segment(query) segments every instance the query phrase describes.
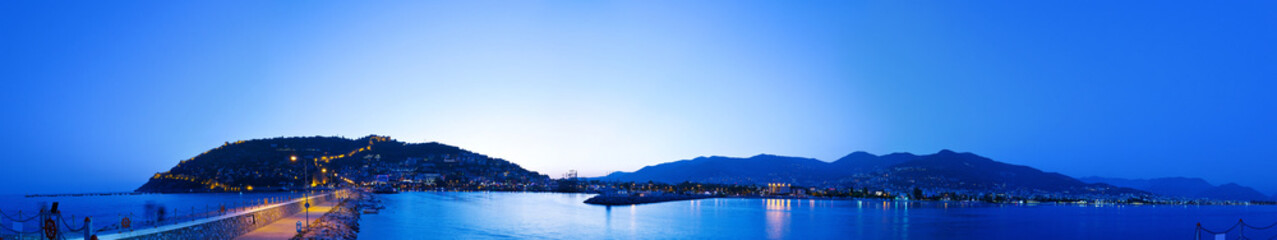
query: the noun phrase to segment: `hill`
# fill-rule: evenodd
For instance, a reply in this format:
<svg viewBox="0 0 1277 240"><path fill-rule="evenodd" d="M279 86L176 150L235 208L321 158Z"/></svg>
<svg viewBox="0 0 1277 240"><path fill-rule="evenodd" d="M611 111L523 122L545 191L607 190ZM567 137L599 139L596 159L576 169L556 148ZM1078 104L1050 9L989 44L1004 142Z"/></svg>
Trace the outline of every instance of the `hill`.
<svg viewBox="0 0 1277 240"><path fill-rule="evenodd" d="M483 181L496 183L546 181L548 176L527 170L505 160L492 158L456 147L438 143L405 143L383 136L371 135L357 139L335 137L287 137L230 142L180 162L168 171L157 173L135 191L140 192L219 192L281 190L297 189L307 186L319 186L372 181L376 175L391 175L396 179L441 181Z"/></svg>

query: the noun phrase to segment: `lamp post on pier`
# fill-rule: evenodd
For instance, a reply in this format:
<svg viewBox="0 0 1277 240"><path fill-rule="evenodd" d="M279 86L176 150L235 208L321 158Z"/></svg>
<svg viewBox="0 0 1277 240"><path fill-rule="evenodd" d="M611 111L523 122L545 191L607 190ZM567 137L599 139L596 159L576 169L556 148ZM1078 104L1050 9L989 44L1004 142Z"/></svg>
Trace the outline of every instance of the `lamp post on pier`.
<svg viewBox="0 0 1277 240"><path fill-rule="evenodd" d="M305 226L308 231L309 228L309 209L311 206L309 195L310 191L310 188L313 184L313 179L310 174L309 169L309 163L306 167L307 184L306 187L307 188L305 196L306 197L304 206L305 216L306 223ZM315 160L316 159L312 158L312 163L310 164L315 164Z"/></svg>
<svg viewBox="0 0 1277 240"><path fill-rule="evenodd" d="M308 193L309 195L310 180L309 165L305 165L304 168L306 179L305 185L303 190L304 204L305 217L306 221L305 226L308 230L309 226L309 209L310 205L309 198ZM295 162L297 161L297 156L293 155L290 157L290 161Z"/></svg>

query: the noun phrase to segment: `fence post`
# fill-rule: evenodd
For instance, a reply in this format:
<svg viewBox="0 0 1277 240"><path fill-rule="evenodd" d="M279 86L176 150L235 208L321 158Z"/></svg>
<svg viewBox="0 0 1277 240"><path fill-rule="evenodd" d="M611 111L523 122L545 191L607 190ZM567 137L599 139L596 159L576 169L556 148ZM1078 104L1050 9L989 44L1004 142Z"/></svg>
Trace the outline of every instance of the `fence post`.
<svg viewBox="0 0 1277 240"><path fill-rule="evenodd" d="M1195 235L1194 240L1200 240L1200 233L1202 229L1201 224L1199 221L1196 225L1195 231Z"/></svg>
<svg viewBox="0 0 1277 240"><path fill-rule="evenodd" d="M23 235L22 231L24 231L23 227L23 223L19 222L14 222L15 230L19 231L18 232L17 235L17 239L22 239ZM19 210L17 216L18 219L22 219L22 212L23 211Z"/></svg>
<svg viewBox="0 0 1277 240"><path fill-rule="evenodd" d="M47 220L50 214L48 212L43 206L40 211L40 213L37 218L37 226L40 226L42 230L44 226L44 221ZM42 238L47 238L47 234L43 231L38 231L41 233L39 233Z"/></svg>
<svg viewBox="0 0 1277 240"><path fill-rule="evenodd" d="M1239 226L1240 224L1239 231L1239 237L1244 239L1245 238L1244 231L1246 227L1246 225L1243 220L1244 219L1239 219L1238 224Z"/></svg>
<svg viewBox="0 0 1277 240"><path fill-rule="evenodd" d="M87 217L85 218L84 229L84 239L86 240L91 239L92 235L93 237L92 219L91 217Z"/></svg>

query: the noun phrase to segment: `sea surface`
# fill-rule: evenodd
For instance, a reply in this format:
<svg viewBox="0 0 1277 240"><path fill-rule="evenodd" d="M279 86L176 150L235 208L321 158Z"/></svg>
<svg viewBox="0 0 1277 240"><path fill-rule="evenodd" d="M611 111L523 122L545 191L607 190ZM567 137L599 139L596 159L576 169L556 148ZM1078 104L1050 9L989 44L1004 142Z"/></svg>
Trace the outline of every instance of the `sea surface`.
<svg viewBox="0 0 1277 240"><path fill-rule="evenodd" d="M1265 226L1277 222L1277 206L1176 206L1064 205L1048 204L1032 205L917 201L744 199L737 198L696 200L613 207L582 204L593 194L493 192L410 192L377 196L384 201L386 208L378 214L365 214L360 222L359 239L1193 239L1197 222L1209 229L1224 230L1242 219L1253 225ZM1247 230L1245 234L1251 239L1269 239L1277 234L1277 228L1266 230ZM1234 230L1226 239L1236 239L1238 231ZM1202 239L1215 239L1204 234Z"/></svg>
<svg viewBox="0 0 1277 240"><path fill-rule="evenodd" d="M1192 239L1198 222L1208 229L1223 230L1243 219L1252 225L1266 226L1277 222L1277 206L1197 206L1067 205L1045 204L1035 205L916 201L753 199L723 198L611 207L583 204L592 194L493 192L408 192L399 194L377 195L387 207L378 214L365 214L361 221L359 239ZM293 198L300 193L260 193L252 194L159 194L116 196L46 197L0 196L0 212L11 216L21 209L26 216L56 201L65 216L95 216L95 226L116 221L121 216L146 214L148 204L164 207L185 216L190 211L214 210L221 204L234 205L258 202L266 198ZM1277 235L1276 228L1265 230L1245 230L1246 238L1269 239ZM1241 236L1234 229L1226 239L1236 239ZM8 220L0 219L0 225L12 226ZM1215 239L1204 234L1202 239Z"/></svg>

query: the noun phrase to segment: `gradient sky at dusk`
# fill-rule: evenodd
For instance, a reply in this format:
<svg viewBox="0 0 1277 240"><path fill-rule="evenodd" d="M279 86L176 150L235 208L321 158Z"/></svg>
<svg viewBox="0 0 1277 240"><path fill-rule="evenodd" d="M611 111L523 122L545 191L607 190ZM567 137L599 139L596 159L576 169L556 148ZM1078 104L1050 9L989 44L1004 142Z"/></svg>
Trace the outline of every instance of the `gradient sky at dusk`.
<svg viewBox="0 0 1277 240"><path fill-rule="evenodd" d="M207 1L93 2L0 1L0 98L4 105L0 193L45 193L134 190L150 176L227 141L285 136L386 135L408 142L437 141L508 160L555 177L573 168L588 177L704 155L749 156L761 153L810 157L831 161L853 151L933 153L941 149L972 152L998 160L1071 175L1141 178L1175 176L1202 177L1214 184L1236 182L1276 194L1277 135L1277 8L1272 1L1159 1L1128 3L1057 1L956 2L858 1L805 2L759 1L389 1L331 2Z"/></svg>

